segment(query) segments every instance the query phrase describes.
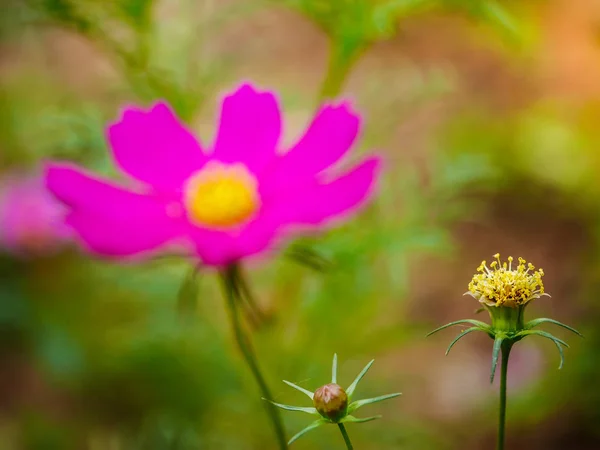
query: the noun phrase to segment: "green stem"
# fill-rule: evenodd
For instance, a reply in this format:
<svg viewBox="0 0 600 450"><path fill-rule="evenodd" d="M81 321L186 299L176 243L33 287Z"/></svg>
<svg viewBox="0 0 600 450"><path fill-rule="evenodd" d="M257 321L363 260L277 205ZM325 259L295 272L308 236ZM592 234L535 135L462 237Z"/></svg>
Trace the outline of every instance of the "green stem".
<svg viewBox="0 0 600 450"><path fill-rule="evenodd" d="M319 94L319 104L326 100L332 99L338 96L346 80L350 70L354 63L358 58L362 45L339 42L339 41L333 38L330 45L330 53L328 66L325 78L322 83Z"/></svg>
<svg viewBox="0 0 600 450"><path fill-rule="evenodd" d="M245 301L244 307L248 310L248 317L256 327L260 326L266 320L265 315L258 305L252 292L240 267L236 265L235 270L235 274L238 288L241 296Z"/></svg>
<svg viewBox="0 0 600 450"><path fill-rule="evenodd" d="M504 450L505 434L506 412L507 382L507 371L510 352L513 344L509 342L505 342L502 346L501 376L500 379L500 392L498 436L497 445L497 450Z"/></svg>
<svg viewBox="0 0 600 450"><path fill-rule="evenodd" d="M236 276L237 268L234 266L230 266L221 273L222 284L230 314L231 322L237 344L245 359L258 385L262 395L266 399L271 399L273 398L263 375L260 370L256 356L244 331L238 313L238 303L241 302L239 287L237 284ZM269 402L264 402L275 433L278 443L280 449L288 449L287 442L282 421L277 408Z"/></svg>
<svg viewBox="0 0 600 450"><path fill-rule="evenodd" d="M348 450L353 450L353 447L351 442L344 425L342 423L338 423L338 426L344 439L347 449Z"/></svg>

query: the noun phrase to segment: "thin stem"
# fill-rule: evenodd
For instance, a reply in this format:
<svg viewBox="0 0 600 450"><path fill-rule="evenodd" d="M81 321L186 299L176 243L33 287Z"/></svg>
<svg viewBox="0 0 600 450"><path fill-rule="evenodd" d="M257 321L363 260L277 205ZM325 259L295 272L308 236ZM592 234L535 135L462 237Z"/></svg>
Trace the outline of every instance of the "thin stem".
<svg viewBox="0 0 600 450"><path fill-rule="evenodd" d="M247 312L247 316L253 323L256 328L266 321L265 315L258 305L252 292L241 269L239 266L235 266L235 275L240 296L245 302L244 307Z"/></svg>
<svg viewBox="0 0 600 450"><path fill-rule="evenodd" d="M362 46L358 44L341 42L339 39L333 38L331 40L329 61L327 71L319 92L319 104L326 100L334 99L340 92L354 63L358 58Z"/></svg>
<svg viewBox="0 0 600 450"><path fill-rule="evenodd" d="M502 347L501 375L500 382L500 392L499 415L499 424L497 444L497 450L504 450L505 434L506 413L507 387L507 371L510 352L513 344L505 341Z"/></svg>
<svg viewBox="0 0 600 450"><path fill-rule="evenodd" d="M344 439L347 449L348 450L353 450L353 447L349 437L345 428L344 424L340 423L338 423L338 426Z"/></svg>
<svg viewBox="0 0 600 450"><path fill-rule="evenodd" d="M265 380L259 368L256 356L244 331L238 313L238 303L241 302L239 287L237 286L235 274L236 270L235 266L230 266L221 273L223 288L230 314L232 328L235 336L236 342L258 385L263 397L267 399L273 398ZM278 443L280 449L288 449L284 428L277 408L269 402L265 402L268 414L275 432Z"/></svg>

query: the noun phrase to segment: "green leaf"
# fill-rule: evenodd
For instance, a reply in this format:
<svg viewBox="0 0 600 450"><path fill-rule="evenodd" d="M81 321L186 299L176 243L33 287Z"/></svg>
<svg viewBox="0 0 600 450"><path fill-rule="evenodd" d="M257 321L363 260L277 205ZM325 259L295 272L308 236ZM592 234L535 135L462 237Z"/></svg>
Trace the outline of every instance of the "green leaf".
<svg viewBox="0 0 600 450"><path fill-rule="evenodd" d="M308 396L312 400L314 396L314 393L310 392L310 391L299 386L293 383L286 380L284 380L282 381L291 387L303 393Z"/></svg>
<svg viewBox="0 0 600 450"><path fill-rule="evenodd" d="M75 3L67 0L39 0L36 4L36 6L41 12L62 25L74 27L77 30L81 32L86 32L90 29L92 25L88 19L81 15L77 8Z"/></svg>
<svg viewBox="0 0 600 450"><path fill-rule="evenodd" d="M505 8L497 2L493 0L488 0L482 3L482 13L487 20L509 32L511 35L517 36L519 32L519 26L514 16Z"/></svg>
<svg viewBox="0 0 600 450"><path fill-rule="evenodd" d="M135 27L143 28L149 24L151 17L152 7L155 0L120 0L116 2L118 7L127 20L131 22Z"/></svg>
<svg viewBox="0 0 600 450"><path fill-rule="evenodd" d="M317 410L313 407L300 407L282 404L274 402L265 398L261 398L264 400L282 409L290 411L295 411L304 412L310 414L316 415L318 414Z"/></svg>
<svg viewBox="0 0 600 450"><path fill-rule="evenodd" d="M350 399L352 396L357 386L360 381L365 375L373 364L375 360L373 359L368 363L358 375L346 391L347 394Z"/></svg>
<svg viewBox="0 0 600 450"><path fill-rule="evenodd" d="M315 250L305 245L296 243L291 246L284 254L298 263L318 272L325 272L330 271L333 267L333 263Z"/></svg>
<svg viewBox="0 0 600 450"><path fill-rule="evenodd" d="M493 383L494 378L498 360L498 357L501 349L501 345L504 340L504 337L497 337L494 341L493 351L492 356L492 363L491 370L490 383Z"/></svg>
<svg viewBox="0 0 600 450"><path fill-rule="evenodd" d="M483 331L488 332L488 333L492 331L491 326L484 322L472 319L465 319L453 322L452 322L438 328L428 333L426 337L430 336L435 333L452 326L466 324L470 324L480 328Z"/></svg>
<svg viewBox="0 0 600 450"><path fill-rule="evenodd" d="M468 334L474 331L485 331L483 330L482 330L478 327L473 327L462 331L450 344L447 349L445 354L448 355L448 354L453 346L462 338Z"/></svg>
<svg viewBox="0 0 600 450"><path fill-rule="evenodd" d="M537 318L539 319L534 319L530 321L525 324L525 328L528 330L533 328L541 324L545 323L549 323L557 325L566 329L582 337L584 336L580 332L573 328L567 325L553 319L547 318Z"/></svg>
<svg viewBox="0 0 600 450"><path fill-rule="evenodd" d="M373 398L354 401L348 407L348 415L355 411L359 408L366 405L383 401L389 399L397 397L403 394L400 393L392 393L394 394L389 394Z"/></svg>
<svg viewBox="0 0 600 450"><path fill-rule="evenodd" d="M340 423L362 423L372 421L378 419L379 419L383 416L379 415L378 415L366 418L357 418L351 415L348 415L341 420L340 419Z"/></svg>
<svg viewBox="0 0 600 450"><path fill-rule="evenodd" d="M318 427L327 423L329 423L325 420L323 419L319 419L314 422L299 432L295 435L288 441L288 445L290 445L302 436L308 432Z"/></svg>

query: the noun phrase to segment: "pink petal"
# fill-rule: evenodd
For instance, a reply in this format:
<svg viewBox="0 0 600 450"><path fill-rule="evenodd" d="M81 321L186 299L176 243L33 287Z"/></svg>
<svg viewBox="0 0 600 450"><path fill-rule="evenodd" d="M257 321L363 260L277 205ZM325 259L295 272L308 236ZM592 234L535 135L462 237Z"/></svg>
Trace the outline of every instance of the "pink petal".
<svg viewBox="0 0 600 450"><path fill-rule="evenodd" d="M287 176L298 176L314 175L333 165L349 150L359 131L360 120L357 114L351 111L348 104L344 103L339 106L325 106L318 113L305 134L300 140L282 159L282 163L279 168Z"/></svg>
<svg viewBox="0 0 600 450"><path fill-rule="evenodd" d="M203 153L199 142L176 117L167 104L162 102L154 105L150 110L146 111L133 107L125 109L121 119L108 128L108 136L117 164L129 175L160 190L177 190L190 175L204 164L206 157Z"/></svg>
<svg viewBox="0 0 600 450"><path fill-rule="evenodd" d="M66 221L79 235L90 250L96 253L107 256L126 256L154 250L181 235L183 230L183 220L178 220L167 213L169 203L159 197L141 194L126 190L90 176L74 166L63 164L49 164L46 169L46 185L55 196L72 209Z"/></svg>
<svg viewBox="0 0 600 450"><path fill-rule="evenodd" d="M229 231L219 231L190 226L188 233L194 243L198 255L205 265L224 266L237 261L260 253L269 247L276 235L277 228L281 225L276 209L262 212L251 222L239 230Z"/></svg>
<svg viewBox="0 0 600 450"><path fill-rule="evenodd" d="M286 222L313 225L321 225L327 221L353 212L365 203L369 198L374 189L382 161L376 157L372 157L340 177L326 184L317 184L295 193L295 201L283 206L282 216Z"/></svg>
<svg viewBox="0 0 600 450"><path fill-rule="evenodd" d="M214 158L226 163L243 162L251 171L258 173L274 158L276 147L281 131L281 124L279 108L276 99L271 92L259 93L249 83L241 86L238 90L224 99L222 106L219 129L214 148Z"/></svg>
<svg viewBox="0 0 600 450"><path fill-rule="evenodd" d="M236 260L235 254L234 239L228 233L196 227L191 224L187 233L192 241L195 251L204 265L223 267Z"/></svg>
<svg viewBox="0 0 600 450"><path fill-rule="evenodd" d="M56 249L62 242L68 238L68 228L63 224L64 206L53 197L47 190L41 177L31 174L16 174L0 179L0 245L16 253L28 253L32 251L37 254Z"/></svg>

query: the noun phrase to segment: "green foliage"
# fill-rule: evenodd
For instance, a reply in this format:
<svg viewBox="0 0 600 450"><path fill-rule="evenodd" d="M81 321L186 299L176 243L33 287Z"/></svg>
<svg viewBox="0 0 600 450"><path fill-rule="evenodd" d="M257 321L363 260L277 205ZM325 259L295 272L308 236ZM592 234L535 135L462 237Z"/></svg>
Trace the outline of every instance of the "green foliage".
<svg viewBox="0 0 600 450"><path fill-rule="evenodd" d="M394 35L399 20L410 15L428 10L435 2L431 0L338 0L331 1L321 0L285 0L286 3L311 19L321 27L327 34L348 44L355 43L370 43L389 38Z"/></svg>
<svg viewBox="0 0 600 450"><path fill-rule="evenodd" d="M152 16L152 8L154 4L154 0L120 0L115 2L116 6L123 15L125 19L131 22L134 27L142 30L146 28L150 25Z"/></svg>
<svg viewBox="0 0 600 450"><path fill-rule="evenodd" d="M285 4L297 10L312 20L340 45L349 48L361 47L371 43L388 39L394 36L400 23L411 17L430 12L445 10L462 12L474 18L483 20L513 35L518 34L518 26L515 20L501 2L494 0L334 0L284 0Z"/></svg>
<svg viewBox="0 0 600 450"><path fill-rule="evenodd" d="M78 6L85 2L75 2L71 0L29 0L28 4L35 11L41 13L42 16L66 27L72 27L76 30L82 33L89 33L93 27L93 23L82 14Z"/></svg>

